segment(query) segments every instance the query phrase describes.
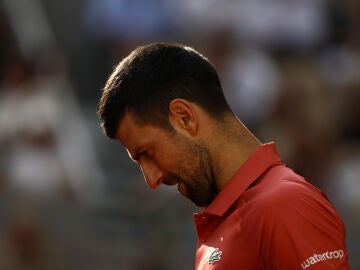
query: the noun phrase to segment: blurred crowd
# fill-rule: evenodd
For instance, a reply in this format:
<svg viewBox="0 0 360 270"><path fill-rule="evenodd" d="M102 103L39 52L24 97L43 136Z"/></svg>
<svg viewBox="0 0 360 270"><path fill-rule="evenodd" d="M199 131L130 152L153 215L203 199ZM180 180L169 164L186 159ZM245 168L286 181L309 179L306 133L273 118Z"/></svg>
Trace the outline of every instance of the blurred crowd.
<svg viewBox="0 0 360 270"><path fill-rule="evenodd" d="M118 143L106 139L101 133L96 112L102 86L116 63L137 46L156 41L183 43L192 46L207 56L218 70L225 93L234 111L263 142L275 141L281 156L286 163L326 193L343 218L347 231L347 241L352 269L360 269L360 134L360 2L356 0L181 0L76 0L0 0L0 269L104 270L123 269L133 270L192 269L196 242L191 213L202 210L194 207L174 190L166 187L156 191L148 190L136 166L129 161L126 153Z"/></svg>

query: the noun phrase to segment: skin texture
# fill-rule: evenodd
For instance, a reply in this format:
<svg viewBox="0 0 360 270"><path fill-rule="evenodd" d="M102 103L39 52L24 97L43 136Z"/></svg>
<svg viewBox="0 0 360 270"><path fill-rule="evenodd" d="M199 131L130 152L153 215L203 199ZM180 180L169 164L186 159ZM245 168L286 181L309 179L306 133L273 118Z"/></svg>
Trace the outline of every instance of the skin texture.
<svg viewBox="0 0 360 270"><path fill-rule="evenodd" d="M158 188L161 184L172 185L177 185L180 193L188 198L198 206L208 206L214 198L236 171L246 160L260 143L244 126L235 116L229 113L222 122L214 119L197 105L184 99L173 99L169 105L169 121L174 131L170 131L151 125L147 125L136 120L131 112L127 112L119 124L116 137L126 148L131 158L139 164L148 185L152 188Z"/></svg>

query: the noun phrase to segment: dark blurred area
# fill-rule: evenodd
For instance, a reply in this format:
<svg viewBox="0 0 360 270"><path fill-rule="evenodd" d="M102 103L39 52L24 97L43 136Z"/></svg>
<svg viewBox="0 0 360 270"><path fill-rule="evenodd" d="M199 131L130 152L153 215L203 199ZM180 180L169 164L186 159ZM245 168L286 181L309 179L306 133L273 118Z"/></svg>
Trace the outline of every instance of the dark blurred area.
<svg viewBox="0 0 360 270"><path fill-rule="evenodd" d="M131 163L125 151L117 142L108 140L102 135L96 113L101 89L116 63L137 46L156 41L173 42L191 45L209 58L218 70L227 96L234 111L263 142L275 141L285 162L326 193L344 220L347 231L347 242L352 269L360 269L360 15L360 2L356 0L266 0L181 1L163 0L62 0L0 0L0 269L106 270L119 269L137 270L192 269L196 242L191 213L201 211L169 187L154 191L148 189L135 165Z"/></svg>

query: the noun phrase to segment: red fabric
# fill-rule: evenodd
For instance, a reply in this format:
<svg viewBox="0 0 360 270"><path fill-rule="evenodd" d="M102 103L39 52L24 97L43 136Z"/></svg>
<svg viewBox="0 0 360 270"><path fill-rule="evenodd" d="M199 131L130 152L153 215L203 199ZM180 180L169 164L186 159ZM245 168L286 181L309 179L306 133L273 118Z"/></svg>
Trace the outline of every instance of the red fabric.
<svg viewBox="0 0 360 270"><path fill-rule="evenodd" d="M283 163L277 155L274 143L260 145L255 152L242 166L210 205L202 212L194 215L198 236L195 270L220 269L228 270L237 269L245 270L262 269L290 270L299 269L319 270L332 269L349 269L345 240L345 232L343 223L333 207L323 193L296 174Z"/></svg>

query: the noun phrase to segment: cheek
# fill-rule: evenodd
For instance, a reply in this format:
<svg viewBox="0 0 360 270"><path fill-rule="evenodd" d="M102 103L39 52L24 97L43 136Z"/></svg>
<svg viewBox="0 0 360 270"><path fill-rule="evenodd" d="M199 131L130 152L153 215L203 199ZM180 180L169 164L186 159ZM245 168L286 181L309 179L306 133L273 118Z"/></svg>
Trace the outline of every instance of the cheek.
<svg viewBox="0 0 360 270"><path fill-rule="evenodd" d="M199 157L196 153L195 148L190 142L186 141L181 137L176 136L168 140L164 140L162 145L157 149L155 157L156 161L165 171L179 175L179 176L192 174L196 166L199 162Z"/></svg>
<svg viewBox="0 0 360 270"><path fill-rule="evenodd" d="M181 179L184 175L186 175L188 170L186 162L187 161L182 159L180 154L179 153L171 152L164 152L163 154L159 152L159 153L160 154L153 158L155 162L159 168L160 169L166 174L175 175L173 176L181 177Z"/></svg>
<svg viewBox="0 0 360 270"><path fill-rule="evenodd" d="M193 178L195 175L197 179L199 175L199 162L198 157L187 154L182 153L178 155L176 155L173 159L173 167L174 173L178 174L182 178L184 178L184 180L189 180L189 178Z"/></svg>
<svg viewBox="0 0 360 270"><path fill-rule="evenodd" d="M154 154L153 159L158 166L163 170L167 172L171 172L176 169L181 162L178 161L181 154L174 149L176 147L165 147L162 149L160 149Z"/></svg>

